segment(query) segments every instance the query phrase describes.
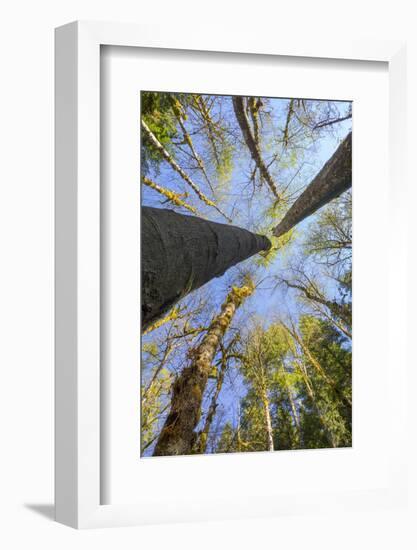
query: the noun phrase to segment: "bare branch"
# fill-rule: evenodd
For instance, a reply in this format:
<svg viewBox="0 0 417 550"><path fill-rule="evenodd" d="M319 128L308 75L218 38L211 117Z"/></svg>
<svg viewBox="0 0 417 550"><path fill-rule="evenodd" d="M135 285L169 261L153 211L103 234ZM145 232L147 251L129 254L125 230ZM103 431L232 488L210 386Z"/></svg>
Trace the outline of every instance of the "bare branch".
<svg viewBox="0 0 417 550"><path fill-rule="evenodd" d="M319 122L314 125L313 130L319 129L324 127L338 123L352 118L352 113L349 113L349 114L343 117L336 118L334 119L324 120Z"/></svg>
<svg viewBox="0 0 417 550"><path fill-rule="evenodd" d="M252 133L249 122L245 110L243 98L234 95L232 99L235 115L242 132L246 144L252 157L259 169L261 175L268 185L274 195L278 200L282 199L277 189L277 186L270 173L262 157L259 145L255 139L254 135Z"/></svg>

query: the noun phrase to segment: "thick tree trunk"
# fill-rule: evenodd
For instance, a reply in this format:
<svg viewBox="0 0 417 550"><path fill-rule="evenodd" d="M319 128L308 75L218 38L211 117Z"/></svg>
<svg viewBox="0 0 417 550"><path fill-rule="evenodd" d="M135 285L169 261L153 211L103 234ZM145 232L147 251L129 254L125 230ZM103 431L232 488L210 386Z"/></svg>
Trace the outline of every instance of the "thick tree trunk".
<svg viewBox="0 0 417 550"><path fill-rule="evenodd" d="M154 456L169 455L180 455L191 454L195 441L195 430L200 418L203 395L212 366L212 362L222 339L231 322L236 310L241 304L255 289L251 284L240 288L233 288L222 306L220 314L215 318L201 343L191 354L191 364L183 369L173 386L170 411L158 439L154 452Z"/></svg>
<svg viewBox="0 0 417 550"><path fill-rule="evenodd" d="M149 325L159 318L188 293L200 287L215 277L220 277L227 269L259 252L270 248L270 242L266 237L254 234L246 230L233 226L211 222L192 216L185 216L170 210L142 206L142 329L146 330Z"/></svg>
<svg viewBox="0 0 417 550"><path fill-rule="evenodd" d="M351 131L333 155L326 163L313 180L293 204L286 214L283 219L273 231L274 236L279 237L286 233L293 227L307 217L351 187L352 183L352 136Z"/></svg>

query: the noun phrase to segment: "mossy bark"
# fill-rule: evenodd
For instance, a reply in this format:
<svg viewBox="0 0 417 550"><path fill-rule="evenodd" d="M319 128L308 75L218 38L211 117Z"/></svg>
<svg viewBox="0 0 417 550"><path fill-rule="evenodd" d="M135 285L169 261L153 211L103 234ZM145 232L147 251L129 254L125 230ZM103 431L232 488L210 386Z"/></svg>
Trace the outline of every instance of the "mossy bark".
<svg viewBox="0 0 417 550"><path fill-rule="evenodd" d="M195 443L196 434L195 429L200 419L203 396L212 367L212 363L221 341L232 320L236 310L241 304L255 289L251 284L240 288L233 288L222 305L220 314L215 318L200 345L190 353L190 364L185 367L173 385L170 411L161 432L154 450L154 456L171 455L182 455L191 454Z"/></svg>
<svg viewBox="0 0 417 550"><path fill-rule="evenodd" d="M204 427L198 435L198 439L195 448L195 452L203 455L206 451L209 439L210 429L216 413L218 403L217 401L222 388L225 374L227 367L227 359L223 356L220 369L218 369L216 377L216 385L207 414L204 424Z"/></svg>
<svg viewBox="0 0 417 550"><path fill-rule="evenodd" d="M142 330L146 329L176 304L179 300L190 292L200 287L215 277L220 277L227 269L261 251L270 249L271 243L267 238L237 227L208 221L192 216L182 215L171 210L142 207L142 251L141 260L142 282Z"/></svg>
<svg viewBox="0 0 417 550"><path fill-rule="evenodd" d="M274 236L279 237L283 235L304 219L335 198L351 187L352 183L352 134L350 132L333 155L325 164L313 180L293 204L286 214L283 219L273 231Z"/></svg>
<svg viewBox="0 0 417 550"><path fill-rule="evenodd" d="M144 175L142 178L142 182L146 185L167 198L169 202L176 206L184 208L196 215L198 215L196 208L190 205L183 201L179 195L170 190L159 185Z"/></svg>

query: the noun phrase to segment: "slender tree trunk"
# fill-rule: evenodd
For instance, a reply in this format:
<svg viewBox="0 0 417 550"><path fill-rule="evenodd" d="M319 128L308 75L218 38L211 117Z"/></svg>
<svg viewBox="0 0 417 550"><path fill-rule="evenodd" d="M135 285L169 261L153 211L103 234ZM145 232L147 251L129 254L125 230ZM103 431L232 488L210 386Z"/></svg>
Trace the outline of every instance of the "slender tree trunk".
<svg viewBox="0 0 417 550"><path fill-rule="evenodd" d="M227 269L259 252L270 248L270 242L267 238L237 227L208 221L193 216L183 215L170 210L142 206L142 263L142 329L144 330L174 306L179 300L190 292L200 287L215 277L220 277Z"/></svg>
<svg viewBox="0 0 417 550"><path fill-rule="evenodd" d="M300 428L300 425L298 413L296 409L294 398L291 389L287 387L287 391L292 411L293 419L295 428L296 428L298 432Z"/></svg>
<svg viewBox="0 0 417 550"><path fill-rule="evenodd" d="M250 99L249 105L249 109L251 116L252 123L253 129L253 135L256 143L259 143L259 129L258 108L256 99L252 96Z"/></svg>
<svg viewBox="0 0 417 550"><path fill-rule="evenodd" d="M312 402L313 407L320 421L327 436L329 441L334 449L337 447L336 442L332 431L327 424L325 420L322 412L316 400L313 388L309 380L308 375L304 366L301 362L296 361L296 364L300 371L306 387L309 396Z"/></svg>
<svg viewBox="0 0 417 550"><path fill-rule="evenodd" d="M286 214L283 219L274 229L273 233L276 237L280 237L301 221L338 196L351 187L352 183L352 134L350 132L333 155L326 163L313 180L293 204Z"/></svg>
<svg viewBox="0 0 417 550"><path fill-rule="evenodd" d="M216 411L218 398L222 388L225 374L227 366L227 360L224 356L221 362L221 366L217 373L217 377L215 390L213 395L211 401L207 414L203 428L199 435L196 447L196 453L205 454L208 442L208 438L210 430Z"/></svg>
<svg viewBox="0 0 417 550"><path fill-rule="evenodd" d="M293 418L294 426L296 428L298 435L300 431L300 424L299 417L296 406L294 398L292 389L288 383L286 378L286 374L287 374L284 367L282 367L282 369L284 373L284 381L285 387L290 404Z"/></svg>
<svg viewBox="0 0 417 550"><path fill-rule="evenodd" d="M257 166L263 179L265 180L275 197L280 201L281 198L278 192L276 184L271 175L262 157L259 145L256 140L251 130L248 118L246 114L243 98L234 95L232 99L235 115L242 132L246 144L249 150L251 155Z"/></svg>
<svg viewBox="0 0 417 550"><path fill-rule="evenodd" d="M331 315L328 314L325 310L325 308L321 308L319 304L317 304L312 308L314 309L321 315L322 315L330 322L341 332L347 337L347 338L352 339L352 334L350 330L345 326L344 326Z"/></svg>
<svg viewBox="0 0 417 550"><path fill-rule="evenodd" d="M214 193L214 188L209 178L206 170L203 161L195 148L192 140L186 128L182 118L181 114L178 109L174 109L178 123L180 127L183 134L184 139L188 146L194 159L196 162L212 192Z"/></svg>
<svg viewBox="0 0 417 550"><path fill-rule="evenodd" d="M182 455L191 453L195 442L195 429L200 419L203 396L214 357L219 347L220 343L234 316L237 309L247 297L251 295L254 289L252 284L239 288L233 287L222 306L220 314L214 318L210 327L199 346L190 353L191 363L185 367L173 385L170 411L158 439L154 452L154 456L167 455Z"/></svg>
<svg viewBox="0 0 417 550"><path fill-rule="evenodd" d="M267 436L267 445L268 451L274 451L273 433L270 410L270 405L266 390L265 388L262 388L261 397L263 405L265 418L265 425Z"/></svg>
<svg viewBox="0 0 417 550"><path fill-rule="evenodd" d="M283 278L279 280L281 280L284 284L290 288L300 290L304 294L306 298L312 302L315 302L324 306L328 308L331 313L337 318L341 320L346 326L351 327L351 318L349 318L344 309L340 304L335 301L328 300L323 297L319 295L319 291L315 289L312 293L305 285L293 283ZM348 336L351 338L351 335Z"/></svg>
<svg viewBox="0 0 417 550"><path fill-rule="evenodd" d="M219 168L220 166L220 161L219 154L217 150L216 141L216 133L218 134L218 131L216 132L216 125L212 119L208 108L202 96L194 96L194 100L195 106L197 110L200 114L205 124L207 131L208 138L212 148L214 158L216 163Z"/></svg>
<svg viewBox="0 0 417 550"><path fill-rule="evenodd" d="M146 402L148 398L151 389L165 365L169 357L176 347L176 344L170 339L168 339L165 344L165 348L162 357L159 361L157 366L156 366L150 379L147 385L142 392L142 404Z"/></svg>
<svg viewBox="0 0 417 550"><path fill-rule="evenodd" d="M295 100L291 99L289 103L286 121L286 125L285 125L283 138L284 142L284 146L287 147L289 143L289 127L293 113L294 113L294 106Z"/></svg>
<svg viewBox="0 0 417 550"><path fill-rule="evenodd" d="M337 386L337 384L324 370L316 358L314 357L309 348L302 338L298 335L297 331L289 329L284 323L281 323L284 328L289 332L294 339L299 345L307 358L313 366L326 382L327 384L331 386L333 390L336 397L348 408L350 408L352 404L352 401L344 395L342 393Z"/></svg>

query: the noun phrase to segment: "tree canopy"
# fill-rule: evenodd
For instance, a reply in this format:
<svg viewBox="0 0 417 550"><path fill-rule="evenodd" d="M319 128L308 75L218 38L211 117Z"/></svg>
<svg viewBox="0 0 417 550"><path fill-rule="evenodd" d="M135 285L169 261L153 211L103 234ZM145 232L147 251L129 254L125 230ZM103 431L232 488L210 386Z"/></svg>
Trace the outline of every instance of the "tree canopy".
<svg viewBox="0 0 417 550"><path fill-rule="evenodd" d="M143 332L141 339L141 455L187 454L265 451L351 446L352 436L352 262L351 103L325 100L222 96L179 93L141 92L141 168L142 238L142 298Z"/></svg>

